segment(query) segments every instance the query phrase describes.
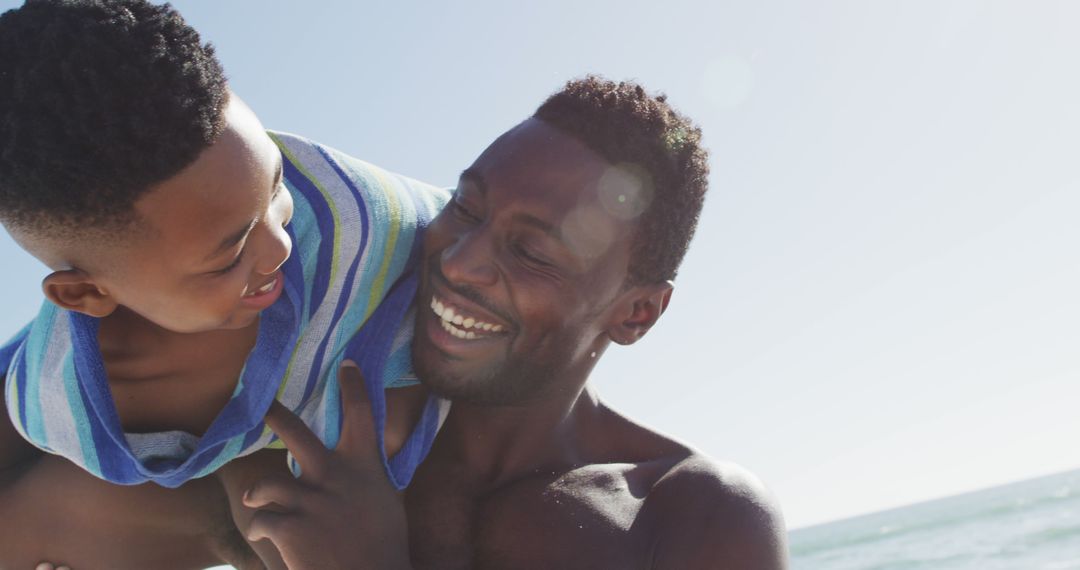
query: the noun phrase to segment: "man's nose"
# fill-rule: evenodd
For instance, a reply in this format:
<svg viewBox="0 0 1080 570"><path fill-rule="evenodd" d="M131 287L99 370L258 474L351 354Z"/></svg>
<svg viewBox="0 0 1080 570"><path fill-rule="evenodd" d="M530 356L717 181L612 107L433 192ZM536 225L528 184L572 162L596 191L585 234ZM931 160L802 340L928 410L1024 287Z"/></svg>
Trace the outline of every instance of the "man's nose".
<svg viewBox="0 0 1080 570"><path fill-rule="evenodd" d="M496 284L498 277L494 257L494 250L489 232L483 229L477 230L460 235L457 240L444 249L440 257L441 269L444 276L452 283L462 283L478 286L490 286Z"/></svg>

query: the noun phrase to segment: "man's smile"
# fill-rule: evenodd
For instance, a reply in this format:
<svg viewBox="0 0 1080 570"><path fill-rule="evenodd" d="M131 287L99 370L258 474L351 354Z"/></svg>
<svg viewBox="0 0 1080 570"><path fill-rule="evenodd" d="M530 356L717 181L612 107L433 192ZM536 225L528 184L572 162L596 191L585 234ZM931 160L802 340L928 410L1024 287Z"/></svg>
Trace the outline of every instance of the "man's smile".
<svg viewBox="0 0 1080 570"><path fill-rule="evenodd" d="M471 340L488 337L502 332L505 328L499 324L494 324L470 315L462 309L442 301L437 296L432 296L430 306L433 311L440 319L442 328L455 337L461 339Z"/></svg>

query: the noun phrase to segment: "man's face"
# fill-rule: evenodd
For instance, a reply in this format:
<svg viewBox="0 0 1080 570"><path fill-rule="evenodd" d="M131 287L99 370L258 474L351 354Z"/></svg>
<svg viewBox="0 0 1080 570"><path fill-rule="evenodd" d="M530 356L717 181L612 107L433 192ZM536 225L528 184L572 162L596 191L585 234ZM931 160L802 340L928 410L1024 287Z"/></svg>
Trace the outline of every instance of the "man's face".
<svg viewBox="0 0 1080 570"><path fill-rule="evenodd" d="M243 328L254 323L260 311L270 306L282 294L283 284L279 268L290 254L291 242L284 228L292 216L292 198L282 183L280 153L251 111L233 96L225 111L226 126L219 139L184 170L159 185L137 201L134 207L143 221L120 249L100 247L94 256L108 256L100 274L93 280L119 303L161 327L178 332L196 332L219 329Z"/></svg>
<svg viewBox="0 0 1080 570"><path fill-rule="evenodd" d="M582 378L591 366L590 353L603 343L610 305L624 287L629 259L632 223L621 216L612 181L621 180L612 165L575 139L538 120L531 118L497 139L463 174L453 200L432 224L425 235L423 269L413 357L418 373L429 388L451 399L490 404L512 404L539 395L554 377L580 373Z"/></svg>

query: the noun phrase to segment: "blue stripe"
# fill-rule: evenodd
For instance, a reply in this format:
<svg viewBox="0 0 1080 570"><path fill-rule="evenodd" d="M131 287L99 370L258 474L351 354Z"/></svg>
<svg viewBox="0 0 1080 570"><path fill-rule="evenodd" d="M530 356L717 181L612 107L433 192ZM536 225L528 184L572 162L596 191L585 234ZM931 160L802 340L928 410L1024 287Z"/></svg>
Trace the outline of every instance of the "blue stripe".
<svg viewBox="0 0 1080 570"><path fill-rule="evenodd" d="M312 275L322 275L329 276L331 268L327 265L332 261L333 253L333 240L326 237L334 235L333 216L330 208L322 194L312 181L305 177L294 164L287 159L283 153L284 175L289 182L290 186L298 191L306 198L318 230L317 251L318 249L317 264L311 267L305 266L304 271L305 281L309 280L313 281L310 296L307 301L312 308L309 314L313 314L315 310L322 302L327 292L328 279L312 279Z"/></svg>
<svg viewBox="0 0 1080 570"><path fill-rule="evenodd" d="M96 446L90 431L90 426L93 422L87 417L86 409L82 395L80 391L73 358L69 354L65 358L63 377L65 391L77 431L78 438L84 461L84 467L92 473L100 473L101 469Z"/></svg>
<svg viewBox="0 0 1080 570"><path fill-rule="evenodd" d="M41 395L40 391L41 385L40 381L25 383L25 390L19 392L23 395L23 407L22 416L26 435L40 447L52 449L46 433L42 411ZM43 358L48 352L49 338L51 337L56 316L56 308L46 311L46 317L37 323L31 328L27 342L30 347L41 347L42 359L29 359L25 367L26 378L40 378ZM63 319L63 314L58 316Z"/></svg>
<svg viewBox="0 0 1080 570"><path fill-rule="evenodd" d="M352 296L354 282L364 253L368 247L370 228L365 197L353 182L342 170L334 158L321 147L317 147L318 151L331 166L340 179L355 197L360 216L360 232L361 238L357 254L350 262L342 287L343 298L335 299L334 311L328 331L333 331L347 309L356 310L356 296ZM325 357L326 348L331 339L329 333L321 339L308 374L303 396L301 402L306 402L317 386L322 375L322 364ZM336 376L336 371L332 370L326 373L330 376ZM347 298L350 302L346 303Z"/></svg>
<svg viewBox="0 0 1080 570"><path fill-rule="evenodd" d="M97 476L106 480L122 484L129 484L140 482L129 470L124 470L119 463L119 454L110 451L116 449L106 430L103 422L91 417L89 423L91 443L100 451L97 471L90 471ZM93 409L92 399L85 384L80 378L79 369L76 365L76 374L79 379L78 386L79 392L78 394L84 408L89 410Z"/></svg>
<svg viewBox="0 0 1080 570"><path fill-rule="evenodd" d="M26 422L26 399L27 375L25 363L19 363L16 367L16 374L14 379L18 396L16 405L18 405L20 422L20 431L24 434L28 434Z"/></svg>
<svg viewBox="0 0 1080 570"><path fill-rule="evenodd" d="M297 283L303 283L304 289L303 295L304 306L301 312L301 318L300 327L305 329L310 320L312 312L311 300L313 284L317 276L315 271L318 266L319 244L322 240L322 236L317 225L314 221L315 215L306 196L301 192L291 188L291 184L287 184L293 197L294 213L292 220L286 227L293 246L293 256L298 256L301 262L296 275L286 275L287 279Z"/></svg>

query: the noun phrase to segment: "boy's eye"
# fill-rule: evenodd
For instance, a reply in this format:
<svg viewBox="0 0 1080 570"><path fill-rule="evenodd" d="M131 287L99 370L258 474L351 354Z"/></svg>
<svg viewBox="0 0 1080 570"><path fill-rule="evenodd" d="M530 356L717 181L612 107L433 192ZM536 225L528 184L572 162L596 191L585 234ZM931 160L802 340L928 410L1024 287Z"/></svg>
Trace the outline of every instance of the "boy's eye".
<svg viewBox="0 0 1080 570"><path fill-rule="evenodd" d="M240 253L228 266L218 270L213 271L210 273L217 275L222 275L228 273L232 270L239 266L241 260L243 256L243 249Z"/></svg>

